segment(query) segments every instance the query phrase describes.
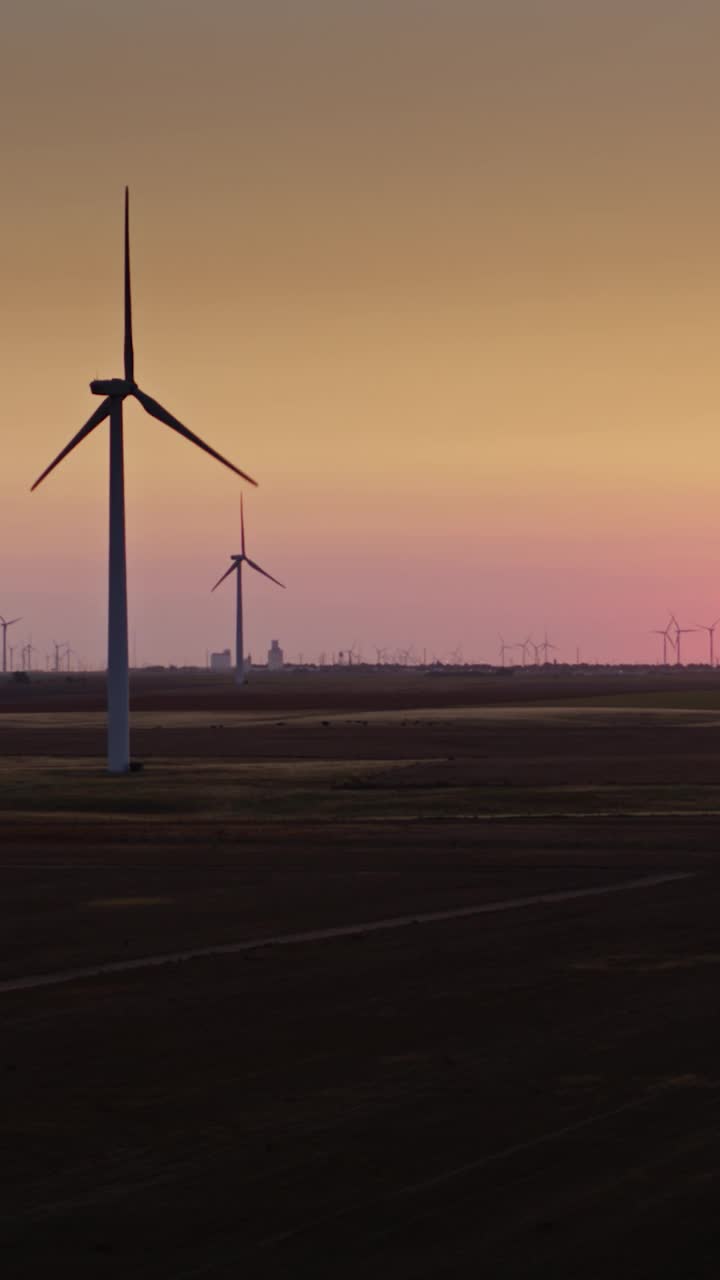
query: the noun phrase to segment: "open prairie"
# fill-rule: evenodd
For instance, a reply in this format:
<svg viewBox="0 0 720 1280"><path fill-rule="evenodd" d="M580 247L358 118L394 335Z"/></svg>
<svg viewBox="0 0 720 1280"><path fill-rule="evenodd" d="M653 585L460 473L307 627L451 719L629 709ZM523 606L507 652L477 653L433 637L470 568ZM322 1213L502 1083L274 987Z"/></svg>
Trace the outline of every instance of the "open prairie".
<svg viewBox="0 0 720 1280"><path fill-rule="evenodd" d="M43 1276L62 1265L78 1277L462 1277L708 1277L717 1275L720 1100L717 1030L720 774L720 679L706 674L457 677L358 671L260 676L244 690L202 674L139 675L133 686L133 752L144 769L121 779L104 774L103 681L92 676L0 684L0 780L2 911L0 1006L4 1108L0 1241L8 1275Z"/></svg>

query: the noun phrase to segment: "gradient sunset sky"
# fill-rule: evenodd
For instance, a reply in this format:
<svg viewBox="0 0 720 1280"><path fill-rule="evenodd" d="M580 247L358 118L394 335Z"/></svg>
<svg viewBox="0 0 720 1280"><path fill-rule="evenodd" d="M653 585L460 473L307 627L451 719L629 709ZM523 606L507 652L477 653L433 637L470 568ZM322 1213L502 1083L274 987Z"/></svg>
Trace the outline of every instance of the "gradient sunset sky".
<svg viewBox="0 0 720 1280"><path fill-rule="evenodd" d="M670 607L685 627L720 616L720 145L720 10L713 0L135 0L24 0L3 13L1 55L3 456L0 485L0 614L25 617L12 642L34 638L41 666L53 640L68 640L88 662L105 661L108 427L102 427L31 496L29 486L95 407L88 380L122 373L122 187L131 188L136 370L140 385L261 483L245 493L251 555L289 587L248 581L247 648L259 659L276 636L291 657L358 647L371 659L379 645L496 661L499 631L512 641L548 630L561 658L653 659ZM126 432L130 620L140 662L204 662L205 651L232 644L233 585L209 592L238 546L239 481L130 404ZM688 636L685 659L705 657L707 638Z"/></svg>

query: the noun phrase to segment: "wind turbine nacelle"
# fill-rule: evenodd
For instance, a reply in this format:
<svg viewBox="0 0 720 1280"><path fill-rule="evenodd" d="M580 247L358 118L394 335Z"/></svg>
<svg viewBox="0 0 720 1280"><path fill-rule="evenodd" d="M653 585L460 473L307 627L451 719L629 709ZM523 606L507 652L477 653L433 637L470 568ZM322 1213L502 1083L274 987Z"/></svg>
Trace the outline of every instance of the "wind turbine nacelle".
<svg viewBox="0 0 720 1280"><path fill-rule="evenodd" d="M123 379L117 378L105 380L103 379L95 379L90 384L91 392L96 395L104 397L124 397L133 392L133 384Z"/></svg>

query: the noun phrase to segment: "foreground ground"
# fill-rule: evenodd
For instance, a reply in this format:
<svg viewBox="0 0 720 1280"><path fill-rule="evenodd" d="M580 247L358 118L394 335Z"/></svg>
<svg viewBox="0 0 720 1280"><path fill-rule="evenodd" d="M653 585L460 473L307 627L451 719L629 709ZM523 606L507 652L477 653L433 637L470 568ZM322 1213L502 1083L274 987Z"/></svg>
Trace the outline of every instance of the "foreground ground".
<svg viewBox="0 0 720 1280"><path fill-rule="evenodd" d="M720 1094L717 1029L720 772L720 699L711 677L661 687L551 686L523 697L507 683L360 680L321 689L310 681L240 693L144 686L132 741L146 768L126 779L107 779L102 770L102 718L85 688L73 703L66 684L0 698L0 780L3 946L0 955L0 1066L5 1104L0 1244L8 1275L43 1276L60 1264L80 1277L290 1276L709 1277L717 1273ZM141 962L199 950L205 954L164 964ZM388 927L328 935L324 931L384 922Z"/></svg>

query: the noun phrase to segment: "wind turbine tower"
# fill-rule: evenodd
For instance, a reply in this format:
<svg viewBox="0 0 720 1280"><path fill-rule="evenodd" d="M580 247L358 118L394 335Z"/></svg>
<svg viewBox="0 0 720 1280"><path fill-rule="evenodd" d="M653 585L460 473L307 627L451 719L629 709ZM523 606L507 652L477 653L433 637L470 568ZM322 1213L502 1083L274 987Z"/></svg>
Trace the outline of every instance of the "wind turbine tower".
<svg viewBox="0 0 720 1280"><path fill-rule="evenodd" d="M556 650L558 647L548 640L547 630L544 631L544 639L539 647L543 650L544 656L544 662L546 666L549 662L549 657L548 655L550 650ZM579 649L577 655L579 661Z"/></svg>
<svg viewBox="0 0 720 1280"><path fill-rule="evenodd" d="M529 648L531 644L531 640L528 636L524 641L517 642L512 646L515 648L520 648L522 655L522 664L523 668L527 666L527 657Z"/></svg>
<svg viewBox="0 0 720 1280"><path fill-rule="evenodd" d="M68 642L53 642L55 652L54 657L54 671L59 672L61 668L60 664L62 656L61 651L62 650L68 647Z"/></svg>
<svg viewBox="0 0 720 1280"><path fill-rule="evenodd" d="M695 628L681 628L674 615L671 615L671 621L675 627L675 638L674 642L676 651L676 665L682 665L681 656L681 636L684 634L694 633Z"/></svg>
<svg viewBox="0 0 720 1280"><path fill-rule="evenodd" d="M130 767L129 734L129 680L124 480L123 405L127 397L135 398L150 416L172 429L251 484L257 483L199 438L155 400L140 389L135 381L129 243L129 193L125 188L124 252L124 377L95 380L90 385L92 394L103 397L102 402L81 429L33 484L34 490L56 466L101 423L109 418L110 434L108 642L107 696L108 768L111 773L126 773Z"/></svg>
<svg viewBox="0 0 720 1280"><path fill-rule="evenodd" d="M284 589L284 585L253 561L246 555L243 500L241 495L240 516L241 520L241 554L231 556L233 562L211 590L214 591L233 572L237 573L236 582L236 658L235 679L238 684L243 684L245 680L245 668L243 626L242 565L244 563L277 585Z"/></svg>
<svg viewBox="0 0 720 1280"><path fill-rule="evenodd" d="M674 646L674 642L670 633L672 623L672 619L668 624L665 629L653 629L651 634L656 634L662 637L663 647L663 655L662 662L663 666L667 666L667 650L668 642Z"/></svg>
<svg viewBox="0 0 720 1280"><path fill-rule="evenodd" d="M19 617L7 620L0 615L0 625L2 628L2 669L3 673L7 673L7 629L22 619Z"/></svg>
<svg viewBox="0 0 720 1280"><path fill-rule="evenodd" d="M509 652L511 653L514 646L506 643L501 633L499 636L500 640L500 652L501 664L503 668L506 666L506 653Z"/></svg>
<svg viewBox="0 0 720 1280"><path fill-rule="evenodd" d="M704 630L708 632L709 640L709 664L712 669L715 665L714 652L714 632L720 622L720 618L710 625L696 624L698 630Z"/></svg>

